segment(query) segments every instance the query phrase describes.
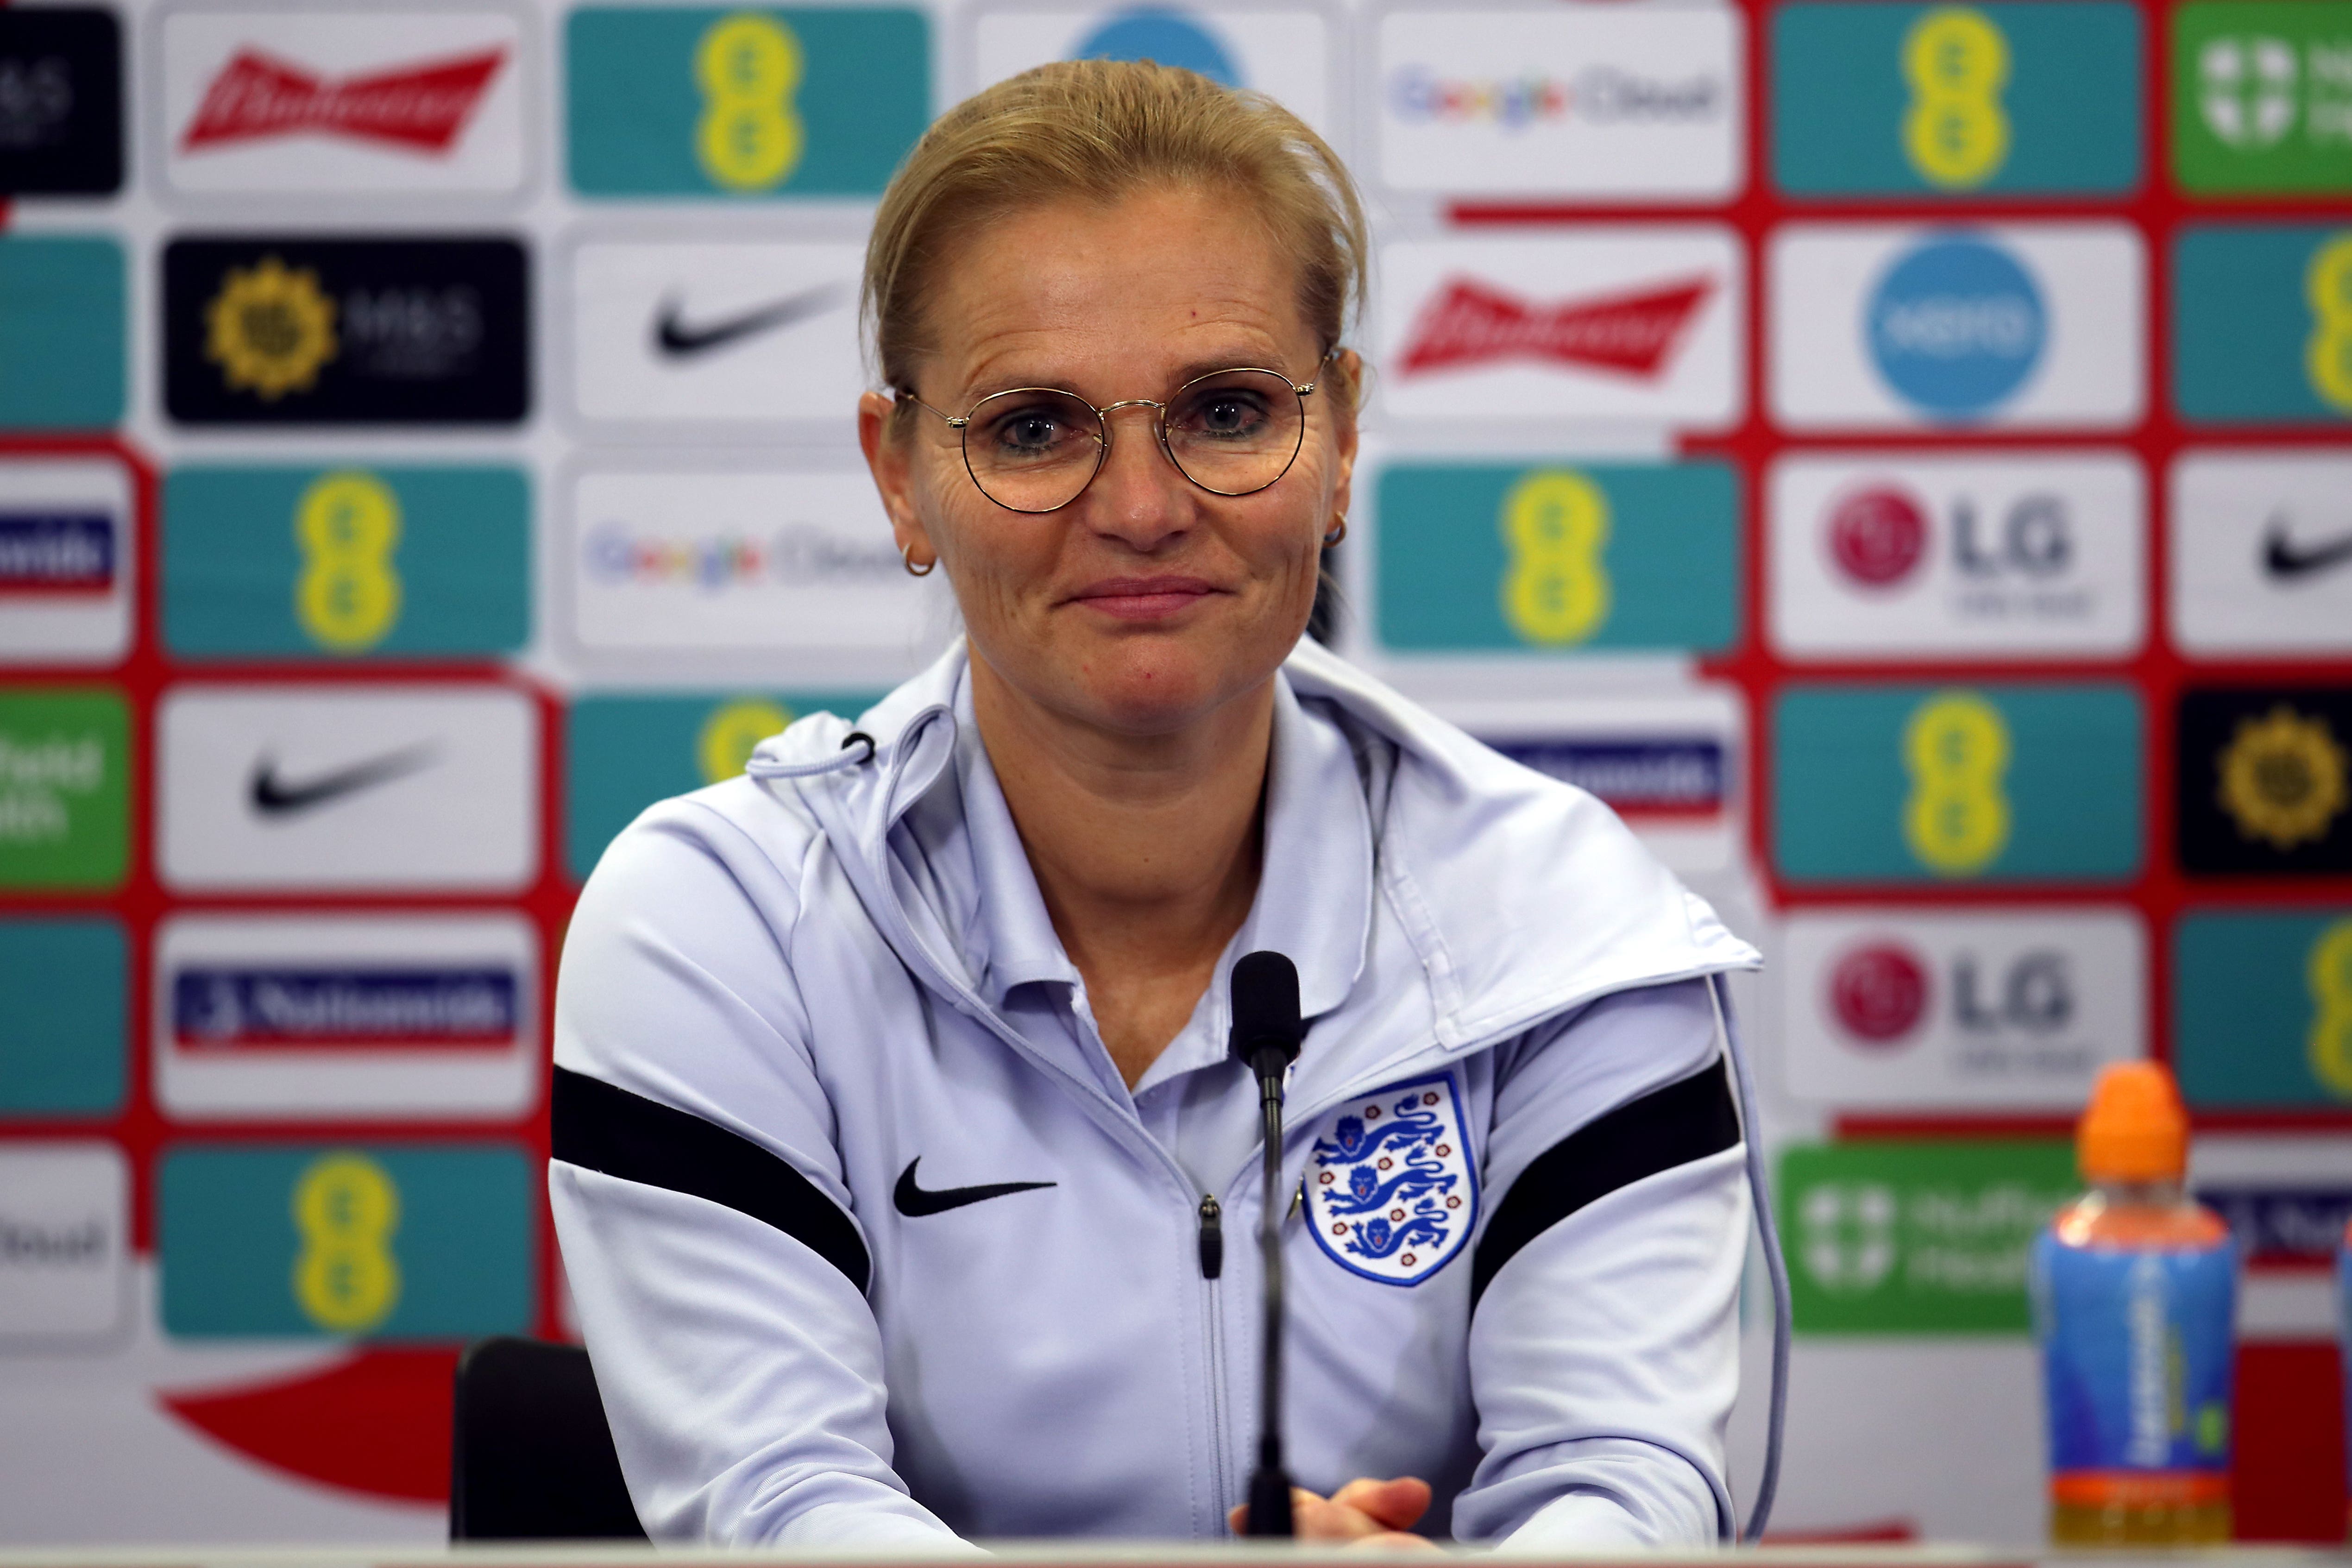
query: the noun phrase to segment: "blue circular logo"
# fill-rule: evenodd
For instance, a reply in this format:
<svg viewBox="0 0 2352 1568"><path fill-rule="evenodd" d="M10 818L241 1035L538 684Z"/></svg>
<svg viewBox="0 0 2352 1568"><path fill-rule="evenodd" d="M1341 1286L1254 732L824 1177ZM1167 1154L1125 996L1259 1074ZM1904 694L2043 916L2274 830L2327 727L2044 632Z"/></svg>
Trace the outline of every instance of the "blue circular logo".
<svg viewBox="0 0 2352 1568"><path fill-rule="evenodd" d="M1884 276L1871 300L1866 326L1870 351L1882 375L1900 396L1933 418L1962 421L1989 413L2022 386L2038 364L2048 337L2044 307L2032 278L2011 254L1987 239L1963 235L1934 237L1914 247Z"/></svg>
<svg viewBox="0 0 2352 1568"><path fill-rule="evenodd" d="M1146 60L1168 67L1188 69L1231 89L1244 86L1239 70L1221 42L1196 19L1172 9L1139 7L1117 13L1104 21L1072 51L1072 59Z"/></svg>

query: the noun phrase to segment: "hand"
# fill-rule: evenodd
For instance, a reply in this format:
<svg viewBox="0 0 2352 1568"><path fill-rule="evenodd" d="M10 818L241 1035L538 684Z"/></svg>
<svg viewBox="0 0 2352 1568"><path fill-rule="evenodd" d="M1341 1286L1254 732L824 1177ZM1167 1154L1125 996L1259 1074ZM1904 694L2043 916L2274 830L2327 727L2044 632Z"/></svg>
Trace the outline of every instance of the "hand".
<svg viewBox="0 0 2352 1568"><path fill-rule="evenodd" d="M1292 1489L1296 1538L1301 1541L1338 1542L1361 1547L1436 1550L1436 1542L1407 1531L1426 1510L1432 1500L1432 1489L1424 1480L1409 1477L1387 1480L1354 1479L1327 1499L1304 1489ZM1248 1509L1244 1504L1229 1510L1229 1525L1235 1535L1242 1534L1246 1525Z"/></svg>

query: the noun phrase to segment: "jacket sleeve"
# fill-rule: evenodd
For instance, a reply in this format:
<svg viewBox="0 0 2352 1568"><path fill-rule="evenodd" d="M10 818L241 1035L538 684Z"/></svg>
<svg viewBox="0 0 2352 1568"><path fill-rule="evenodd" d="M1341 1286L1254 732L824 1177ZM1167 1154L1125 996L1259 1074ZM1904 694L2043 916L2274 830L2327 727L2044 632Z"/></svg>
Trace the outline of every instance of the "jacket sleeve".
<svg viewBox="0 0 2352 1568"><path fill-rule="evenodd" d="M1730 1539L1733 1511L1727 1479L1724 1434L1738 1384L1738 1304L1749 1215L1739 1138L1706 981L1692 981L1609 996L1523 1038L1500 1060L1485 1178L1490 1206L1475 1257L1469 1367L1483 1458L1453 1512L1456 1537L1496 1541L1504 1552L1708 1545Z"/></svg>
<svg viewBox="0 0 2352 1568"><path fill-rule="evenodd" d="M565 1269L633 1500L656 1542L959 1551L958 1537L911 1497L893 1468L880 1338L866 1300L867 1256L834 1144L834 1118L806 1045L808 1023L783 954L796 900L788 879L730 825L691 801L657 807L613 846L584 889L565 942L556 1004L550 1194Z"/></svg>

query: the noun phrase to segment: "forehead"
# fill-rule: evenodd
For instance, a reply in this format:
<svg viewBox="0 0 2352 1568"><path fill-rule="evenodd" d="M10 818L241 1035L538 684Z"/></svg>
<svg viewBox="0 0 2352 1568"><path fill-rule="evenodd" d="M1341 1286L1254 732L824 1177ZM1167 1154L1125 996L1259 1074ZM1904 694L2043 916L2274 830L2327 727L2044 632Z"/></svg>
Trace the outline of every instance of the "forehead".
<svg viewBox="0 0 2352 1568"><path fill-rule="evenodd" d="M932 379L946 392L975 395L1015 384L1060 384L1098 402L1158 394L1171 376L1240 363L1264 364L1306 379L1318 348L1298 309L1297 272L1246 202L1196 190L1159 188L1107 204L1057 203L1016 210L977 229L940 267L931 290Z"/></svg>

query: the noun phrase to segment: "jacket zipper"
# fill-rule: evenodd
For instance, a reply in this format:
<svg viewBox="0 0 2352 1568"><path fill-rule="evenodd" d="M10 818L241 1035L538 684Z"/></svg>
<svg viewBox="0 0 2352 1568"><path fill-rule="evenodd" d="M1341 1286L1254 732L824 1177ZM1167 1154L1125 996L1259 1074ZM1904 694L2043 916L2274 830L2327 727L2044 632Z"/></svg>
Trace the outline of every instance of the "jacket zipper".
<svg viewBox="0 0 2352 1568"><path fill-rule="evenodd" d="M1225 1424L1225 1386L1220 1282L1223 1258L1223 1207L1216 1196L1204 1193L1198 1206L1197 1249L1202 1279L1206 1321L1211 1441L1218 1525L1223 1523L1223 1510L1233 1495L1228 1473Z"/></svg>

